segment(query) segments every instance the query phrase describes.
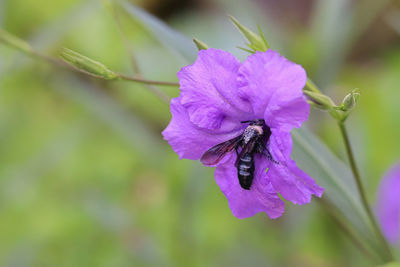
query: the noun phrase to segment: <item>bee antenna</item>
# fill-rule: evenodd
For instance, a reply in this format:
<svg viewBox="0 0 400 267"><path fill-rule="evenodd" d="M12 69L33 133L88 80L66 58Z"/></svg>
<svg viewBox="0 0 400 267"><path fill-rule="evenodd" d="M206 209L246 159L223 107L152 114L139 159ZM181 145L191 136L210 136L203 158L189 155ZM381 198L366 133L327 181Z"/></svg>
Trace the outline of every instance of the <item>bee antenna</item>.
<svg viewBox="0 0 400 267"><path fill-rule="evenodd" d="M246 120L248 121L241 121L241 123L248 123L253 121L250 120Z"/></svg>

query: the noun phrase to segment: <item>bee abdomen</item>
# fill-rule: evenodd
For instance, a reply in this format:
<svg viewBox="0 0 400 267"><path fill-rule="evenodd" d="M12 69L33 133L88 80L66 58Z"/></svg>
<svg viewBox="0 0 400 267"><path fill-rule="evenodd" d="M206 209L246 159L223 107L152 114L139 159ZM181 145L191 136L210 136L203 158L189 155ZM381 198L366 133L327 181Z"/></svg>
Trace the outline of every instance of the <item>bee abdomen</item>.
<svg viewBox="0 0 400 267"><path fill-rule="evenodd" d="M253 155L249 153L245 153L239 160L239 163L237 168L238 170L238 176L239 182L242 188L248 190L250 189L254 176L254 162Z"/></svg>

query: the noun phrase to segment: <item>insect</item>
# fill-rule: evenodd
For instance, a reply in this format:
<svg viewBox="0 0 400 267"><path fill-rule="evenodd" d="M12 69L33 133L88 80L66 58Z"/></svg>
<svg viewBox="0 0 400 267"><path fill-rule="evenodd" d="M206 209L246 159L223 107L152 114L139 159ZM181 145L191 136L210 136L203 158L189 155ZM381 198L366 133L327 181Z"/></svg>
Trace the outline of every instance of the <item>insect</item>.
<svg viewBox="0 0 400 267"><path fill-rule="evenodd" d="M274 160L266 145L271 135L271 131L263 119L255 119L257 120L243 121L240 123L249 123L249 124L241 135L212 147L203 154L201 158L201 162L206 165L215 165L223 158L225 154L235 149L237 156L235 164L238 175L239 183L243 189L250 190L253 181L255 168L254 159L254 154L261 154L265 156L274 163L279 164L278 162Z"/></svg>

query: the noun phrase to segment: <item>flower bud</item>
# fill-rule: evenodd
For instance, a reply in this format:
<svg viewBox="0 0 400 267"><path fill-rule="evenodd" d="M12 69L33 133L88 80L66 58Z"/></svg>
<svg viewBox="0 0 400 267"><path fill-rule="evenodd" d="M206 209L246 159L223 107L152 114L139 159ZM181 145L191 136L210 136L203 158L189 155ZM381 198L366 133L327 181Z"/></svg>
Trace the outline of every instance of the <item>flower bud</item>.
<svg viewBox="0 0 400 267"><path fill-rule="evenodd" d="M241 24L237 19L232 16L229 16L231 20L238 29L249 42L250 43L246 45L254 51L244 49L242 49L250 52L261 51L266 51L270 48L262 32L259 27L259 30L260 36Z"/></svg>
<svg viewBox="0 0 400 267"><path fill-rule="evenodd" d="M336 106L332 100L327 96L321 93L314 92L308 91L303 91L305 95L309 98L310 102L309 103L314 106L320 109L325 110L330 110L336 107Z"/></svg>
<svg viewBox="0 0 400 267"><path fill-rule="evenodd" d="M196 38L194 38L193 41L197 47L199 51L200 50L205 50L209 48L208 45L201 41Z"/></svg>
<svg viewBox="0 0 400 267"><path fill-rule="evenodd" d="M106 66L99 62L93 60L76 52L66 48L63 48L60 55L62 59L66 62L79 70L94 76L108 80L112 80L118 78L117 74L107 68Z"/></svg>
<svg viewBox="0 0 400 267"><path fill-rule="evenodd" d="M358 91L358 89L354 89L356 90L351 91L344 99L341 105L341 109L344 111L350 111L355 107L357 100L360 95L360 94Z"/></svg>
<svg viewBox="0 0 400 267"><path fill-rule="evenodd" d="M28 54L32 54L33 53L33 49L32 48L28 43L13 35L4 30L0 29L0 41L24 52Z"/></svg>

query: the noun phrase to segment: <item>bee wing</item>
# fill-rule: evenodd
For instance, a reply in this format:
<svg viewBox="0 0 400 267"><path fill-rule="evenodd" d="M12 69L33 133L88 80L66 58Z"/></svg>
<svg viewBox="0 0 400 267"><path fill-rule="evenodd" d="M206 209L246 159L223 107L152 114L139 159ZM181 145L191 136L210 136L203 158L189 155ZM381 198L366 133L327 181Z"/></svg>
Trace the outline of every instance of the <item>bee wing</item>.
<svg viewBox="0 0 400 267"><path fill-rule="evenodd" d="M242 139L242 135L236 137L225 142L219 144L211 148L205 152L202 156L200 160L204 165L214 165L218 163L224 156L227 153L233 150L238 144L241 140Z"/></svg>

